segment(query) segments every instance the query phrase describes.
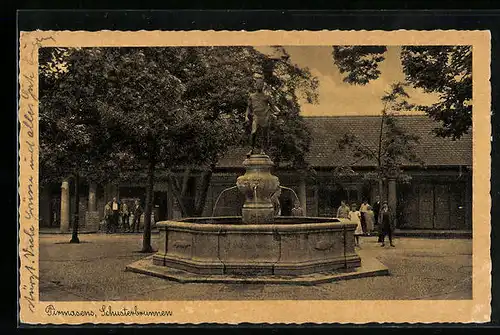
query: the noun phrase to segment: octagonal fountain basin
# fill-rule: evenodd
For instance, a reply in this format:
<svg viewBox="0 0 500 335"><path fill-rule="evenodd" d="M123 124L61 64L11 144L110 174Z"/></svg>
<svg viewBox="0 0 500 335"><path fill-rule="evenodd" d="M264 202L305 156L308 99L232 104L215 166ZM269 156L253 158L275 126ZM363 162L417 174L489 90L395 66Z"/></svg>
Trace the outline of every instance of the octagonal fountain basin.
<svg viewBox="0 0 500 335"><path fill-rule="evenodd" d="M344 219L315 217L275 217L273 224L243 224L241 217L200 217L158 222L157 226L160 231L159 251L152 257L153 265L176 269L199 275L293 276L352 269L361 266L361 260L354 249L354 232L356 224Z"/></svg>

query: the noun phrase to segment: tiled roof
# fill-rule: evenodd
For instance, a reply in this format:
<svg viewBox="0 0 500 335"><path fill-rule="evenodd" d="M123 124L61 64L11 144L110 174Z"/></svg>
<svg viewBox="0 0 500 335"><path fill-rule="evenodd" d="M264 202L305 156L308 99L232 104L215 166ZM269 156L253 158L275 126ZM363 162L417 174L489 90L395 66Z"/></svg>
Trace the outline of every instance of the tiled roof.
<svg viewBox="0 0 500 335"><path fill-rule="evenodd" d="M304 117L305 121L310 130L312 137L311 147L307 157L309 164L315 167L330 167L342 165L350 165L357 160L347 150L338 150L338 140L345 134L351 134L360 139L362 143L373 150L377 150L381 118L377 116L333 116L329 117ZM404 115L396 117L396 123L409 133L419 135L419 142L416 146L416 153L426 166L455 166L459 165L472 166L472 134L466 134L460 139L454 141L448 138L436 137L432 129L440 125L425 115L410 116ZM233 148L220 161L218 167L240 167L248 148ZM375 166L374 162L362 160L357 162L354 166L364 167Z"/></svg>

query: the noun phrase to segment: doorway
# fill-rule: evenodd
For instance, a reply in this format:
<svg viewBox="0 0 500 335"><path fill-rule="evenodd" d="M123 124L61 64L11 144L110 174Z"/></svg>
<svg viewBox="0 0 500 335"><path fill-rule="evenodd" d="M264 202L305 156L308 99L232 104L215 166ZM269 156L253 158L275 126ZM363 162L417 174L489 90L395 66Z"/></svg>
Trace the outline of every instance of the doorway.
<svg viewBox="0 0 500 335"><path fill-rule="evenodd" d="M158 221L163 221L168 219L168 194L167 192L157 191L159 192L154 192L154 204L155 220Z"/></svg>
<svg viewBox="0 0 500 335"><path fill-rule="evenodd" d="M440 183L423 183L410 186L402 196L401 202L405 205L402 210L403 214L403 228L418 229L453 230L454 229L467 229L465 219L465 185L460 184Z"/></svg>

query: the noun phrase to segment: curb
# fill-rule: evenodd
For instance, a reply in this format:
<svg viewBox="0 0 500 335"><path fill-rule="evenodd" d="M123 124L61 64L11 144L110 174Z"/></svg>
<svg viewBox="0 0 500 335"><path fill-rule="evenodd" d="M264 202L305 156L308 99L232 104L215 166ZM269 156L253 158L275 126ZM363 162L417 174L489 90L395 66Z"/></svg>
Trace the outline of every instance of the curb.
<svg viewBox="0 0 500 335"><path fill-rule="evenodd" d="M254 284L311 285L376 276L389 276L390 272L388 268L374 257L369 257L365 256L362 261L361 266L348 272L339 270L328 273L316 273L304 275L292 275L288 276L272 275L251 276L220 274L196 274L166 266L154 265L152 261L153 256L149 256L124 267L126 271L132 272L182 283L217 283L240 284Z"/></svg>

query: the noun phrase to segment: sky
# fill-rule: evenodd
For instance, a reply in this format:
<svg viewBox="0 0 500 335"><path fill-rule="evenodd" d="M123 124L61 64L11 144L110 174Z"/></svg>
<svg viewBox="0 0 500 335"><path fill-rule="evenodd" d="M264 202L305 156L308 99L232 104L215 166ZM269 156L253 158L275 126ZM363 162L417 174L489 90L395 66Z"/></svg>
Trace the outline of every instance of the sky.
<svg viewBox="0 0 500 335"><path fill-rule="evenodd" d="M319 80L319 104L310 104L303 102L301 106L302 116L360 115L380 115L382 108L381 97L389 88L391 83L404 80L400 58L400 47L390 45L383 61L380 66L381 74L379 78L364 86L354 85L342 82L343 77L332 61L332 46L286 46L286 50L290 55L292 62L302 67L307 67ZM435 101L435 97L419 90L409 89L410 102L417 104L429 104ZM272 52L270 47L256 47L260 52L267 53ZM412 113L422 114L414 111Z"/></svg>

